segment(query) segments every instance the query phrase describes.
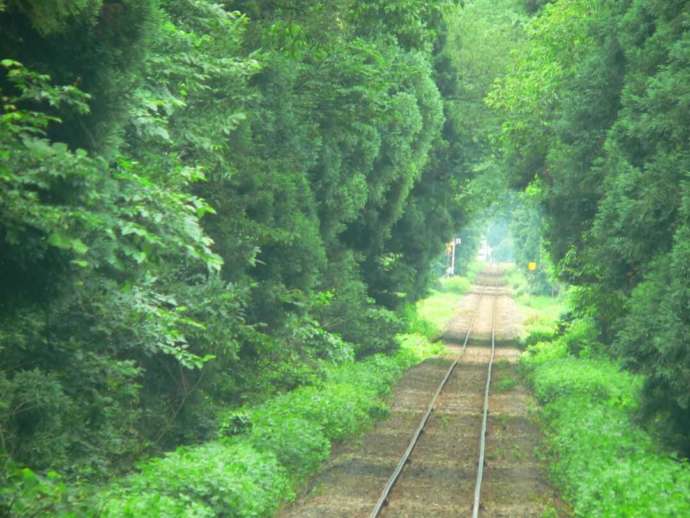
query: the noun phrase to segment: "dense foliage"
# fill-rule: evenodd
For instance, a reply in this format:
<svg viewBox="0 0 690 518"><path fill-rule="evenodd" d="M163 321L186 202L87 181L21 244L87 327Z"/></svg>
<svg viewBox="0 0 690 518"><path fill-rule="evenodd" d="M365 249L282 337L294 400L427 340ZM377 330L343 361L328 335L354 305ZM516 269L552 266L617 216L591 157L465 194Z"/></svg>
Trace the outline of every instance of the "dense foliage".
<svg viewBox="0 0 690 518"><path fill-rule="evenodd" d="M250 0L0 0L0 467L0 484L19 473L58 471L68 480L102 478L127 469L142 455L216 437L220 411L321 379L330 365L397 349L395 335L405 326L405 309L426 291L446 242L495 194L497 183L484 173L498 119L483 103L484 96L507 62L507 50L520 29L507 10L496 13L485 0L465 9L453 1L265 2ZM464 269L478 241L477 229L465 231L457 259ZM475 36L487 31L494 33L494 43ZM486 67L485 51L497 58Z"/></svg>
<svg viewBox="0 0 690 518"><path fill-rule="evenodd" d="M49 512L70 508L80 496L65 489L80 480L99 481L130 470L137 459L186 445L108 489L113 512L208 515L221 499L248 515L269 511L327 455L329 442L353 432L370 418L366 404L347 416L339 413L360 394L336 383L326 414L285 391L316 397L334 368L369 358L397 351L396 334L409 325L421 325L412 307L444 269L444 243L458 235L457 270L466 272L482 235L477 216L493 220L487 236L523 272L531 261L538 264L528 283L531 292L552 292L552 268L565 282L579 286L568 332L538 354L549 366L534 368L538 396L552 408L552 426L568 446L562 453L575 466L601 466L601 474L573 486L574 472L563 464L558 476L585 514L598 512L592 490L606 478L614 440L574 435L583 422L609 427L661 480L667 476L667 459L646 463L652 447L645 432L624 430L630 412L638 412L684 454L690 454L690 87L690 3L686 0L443 0L301 1L217 0L0 0L0 487L0 505L0 514L24 514L21 506L50 501ZM622 375L606 360L581 361L603 350L642 377ZM239 482L263 497L244 503L233 487ZM641 407L621 402L634 397L626 383L641 384ZM215 472L218 486L198 487L192 478ZM275 425L291 397L298 413ZM436 296L441 299L466 286L450 282ZM219 438L219 430L236 429L242 440ZM507 184L522 192L501 196ZM649 500L638 505L650 510L660 502ZM596 450L603 465L586 460Z"/></svg>
<svg viewBox="0 0 690 518"><path fill-rule="evenodd" d="M547 452L553 460L551 467L553 479L563 491L564 498L572 504L573 515L585 517L612 516L652 516L667 517L684 516L690 513L690 465L661 451L656 441L634 419L639 403L643 377L623 371L618 363L594 354L599 347L592 321L577 320L565 326L565 332L560 336L533 343L522 359L522 365L533 384L536 397L543 406L542 417L546 427Z"/></svg>
<svg viewBox="0 0 690 518"><path fill-rule="evenodd" d="M423 336L409 334L404 336L401 350L393 355L376 355L359 362L348 362L327 368L321 381L269 399L262 404L223 412L219 438L201 445L183 446L161 457L140 463L136 472L103 487L75 484L66 485L56 472L42 478L27 470L19 471L9 480L11 485L0 492L14 494L13 512L18 516L31 516L40 514L121 517L157 516L178 517L252 517L269 515L286 500L292 498L299 483L316 469L330 451L331 443L360 431L375 419L387 414L388 409L383 399L392 384L407 368L439 350L443 346L430 344Z"/></svg>
<svg viewBox="0 0 690 518"><path fill-rule="evenodd" d="M582 0L558 0L538 7L515 58L513 71L497 83L488 101L504 115L502 141L510 183L536 192L544 211L546 244L563 280L582 287L576 312L595 320L599 337L629 367L646 375L642 410L683 451L690 454L690 349L687 344L690 331L690 147L690 3L686 1L636 0L613 2Z"/></svg>

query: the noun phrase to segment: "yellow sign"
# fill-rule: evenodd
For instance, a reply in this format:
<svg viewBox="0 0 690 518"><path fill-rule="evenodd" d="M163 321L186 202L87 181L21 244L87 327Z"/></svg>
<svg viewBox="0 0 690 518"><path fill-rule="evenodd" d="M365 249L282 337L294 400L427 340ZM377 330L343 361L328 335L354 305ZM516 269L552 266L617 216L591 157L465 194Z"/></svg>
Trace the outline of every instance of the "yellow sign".
<svg viewBox="0 0 690 518"><path fill-rule="evenodd" d="M528 270L531 271L535 271L537 268L537 263L535 262L529 262L528 265Z"/></svg>

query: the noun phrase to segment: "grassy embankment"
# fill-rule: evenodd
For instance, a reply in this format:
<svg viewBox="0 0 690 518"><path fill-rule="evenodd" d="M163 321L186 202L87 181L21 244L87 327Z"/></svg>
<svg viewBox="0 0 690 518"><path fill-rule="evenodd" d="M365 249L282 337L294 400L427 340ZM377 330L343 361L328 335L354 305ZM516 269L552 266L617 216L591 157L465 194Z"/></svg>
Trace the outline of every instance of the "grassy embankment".
<svg viewBox="0 0 690 518"><path fill-rule="evenodd" d="M636 423L635 416L639 407L639 392L643 381L641 377L622 370L619 364L604 354L605 346L598 342L592 325L585 319L577 319L569 323L559 322L557 316L566 306L564 298L518 296L518 301L528 313L527 334L523 339L528 348L521 358L521 368L528 378L541 405L540 413L546 436L546 455L550 463L551 477L577 517L667 517L690 516L690 466L664 450L654 437Z"/></svg>
<svg viewBox="0 0 690 518"><path fill-rule="evenodd" d="M385 398L394 383L409 368L427 358L443 351L443 344L431 342L452 315L460 296L472 285L468 277L442 279L429 297L408 310L409 332L398 336L400 348L393 356L377 355L360 362L348 362L326 368L322 380L270 399L260 405L228 411L222 419L218 439L201 445L181 447L167 455L142 462L135 473L97 490L90 486L65 486L56 475L54 479L38 477L28 470L12 509L18 515L30 515L49 500L57 515L70 516L136 517L143 516L192 517L247 517L271 515L283 502L293 499L300 486L312 475L329 455L332 443L356 436L388 412ZM474 275L480 266L475 266L469 274Z"/></svg>

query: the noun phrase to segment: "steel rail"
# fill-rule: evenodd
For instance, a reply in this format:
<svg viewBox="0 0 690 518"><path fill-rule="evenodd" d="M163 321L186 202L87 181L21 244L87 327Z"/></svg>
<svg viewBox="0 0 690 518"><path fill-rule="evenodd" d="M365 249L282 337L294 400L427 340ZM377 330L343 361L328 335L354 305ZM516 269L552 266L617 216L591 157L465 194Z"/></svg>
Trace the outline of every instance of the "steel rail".
<svg viewBox="0 0 690 518"><path fill-rule="evenodd" d="M489 396L492 370L495 354L495 319L497 296L495 296L492 311L491 338L491 355L489 363L484 398L483 413L480 440L480 447L475 488L472 518L478 518L479 514L481 491L481 486L483 478L485 456L486 434L488 418Z"/></svg>
<svg viewBox="0 0 690 518"><path fill-rule="evenodd" d="M437 399L464 353L471 333L479 313L479 306L482 294L481 293L476 312L464 338L462 350L449 368L434 394L428 407L399 462L385 486L370 515L370 518L377 518L387 503L391 492L401 474L425 427L428 422Z"/></svg>

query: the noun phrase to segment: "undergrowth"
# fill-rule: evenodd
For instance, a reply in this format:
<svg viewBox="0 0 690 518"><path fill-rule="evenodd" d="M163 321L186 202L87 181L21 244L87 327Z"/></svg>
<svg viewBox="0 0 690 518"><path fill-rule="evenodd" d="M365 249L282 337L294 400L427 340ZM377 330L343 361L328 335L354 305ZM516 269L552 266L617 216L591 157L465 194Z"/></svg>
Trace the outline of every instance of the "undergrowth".
<svg viewBox="0 0 690 518"><path fill-rule="evenodd" d="M332 442L356 435L388 412L384 399L393 384L406 369L440 350L419 335L403 335L400 351L392 356L376 355L364 361L347 363L330 369L321 383L300 388L273 398L260 405L231 411L222 417L221 430L224 436L219 440L198 447L180 448L163 458L144 463L139 472L101 492L99 499L105 503L100 515L108 517L163 516L199 516L247 517L270 515L283 502L294 498L296 489L314 472L329 455Z"/></svg>
<svg viewBox="0 0 690 518"><path fill-rule="evenodd" d="M603 346L597 342L590 322L584 319L572 322L564 333L541 340L530 334L525 342L530 343L520 365L532 383L536 397L542 405L542 416L546 432L547 454L551 462L551 475L577 517L667 517L690 516L690 466L673 455L663 451L653 436L635 422L635 416L638 409L643 378L622 370L619 364L600 353ZM543 327L536 326L536 337L543 337Z"/></svg>
<svg viewBox="0 0 690 518"><path fill-rule="evenodd" d="M388 413L385 397L396 380L410 367L444 350L444 345L429 341L438 331L439 318L450 318L460 297L471 285L465 277L441 280L442 300L437 298L433 303L438 313L433 323L427 320L427 315L409 307L407 316L408 332L397 337L400 347L393 355L376 354L362 361L340 358L341 363L327 364L310 383L255 404L229 409L218 416L218 431L216 439L203 444L179 447L165 455L140 462L135 473L114 480L101 487L77 481L66 482L58 473L52 472L43 475L18 467L10 470L7 487L0 488L0 497L11 501L12 516L31 516L41 514L48 508L53 516L94 516L110 518L161 517L250 517L271 515L284 503L294 498L298 489L319 467L329 455L332 443L359 435L375 421Z"/></svg>
<svg viewBox="0 0 690 518"><path fill-rule="evenodd" d="M376 355L359 362L352 361L327 368L321 381L272 398L259 405L230 410L220 417L219 438L201 445L180 447L162 457L141 462L136 472L101 488L64 483L56 472L43 477L25 469L17 469L11 480L11 486L0 491L11 491L14 499L12 509L15 516L31 516L48 504L54 516L95 516L112 518L159 517L250 517L271 515L282 503L294 498L296 491L329 455L332 443L358 434L389 412L385 398L394 382L411 366L442 351L443 347L418 334L399 335L400 350L391 356Z"/></svg>

